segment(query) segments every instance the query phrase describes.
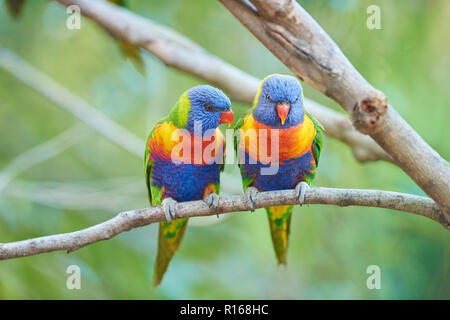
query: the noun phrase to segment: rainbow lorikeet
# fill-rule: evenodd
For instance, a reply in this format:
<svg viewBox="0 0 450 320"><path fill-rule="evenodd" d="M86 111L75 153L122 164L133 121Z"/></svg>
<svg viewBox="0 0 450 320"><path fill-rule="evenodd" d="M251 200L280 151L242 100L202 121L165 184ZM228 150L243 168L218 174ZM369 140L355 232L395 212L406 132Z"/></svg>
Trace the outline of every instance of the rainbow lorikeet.
<svg viewBox="0 0 450 320"><path fill-rule="evenodd" d="M223 168L223 157L225 145L225 139L218 127L222 123L232 124L234 118L229 98L221 91L208 85L200 85L190 89L183 93L169 115L158 122L148 136L144 160L148 193L151 205L162 205L167 221L160 222L159 229L158 248L154 271L153 283L155 287L160 284L170 262L181 242L187 226L187 218L173 220L176 216L176 203L185 201L198 200L205 200L211 208L216 209L219 201L220 173Z"/></svg>
<svg viewBox="0 0 450 320"><path fill-rule="evenodd" d="M254 100L253 107L250 112L238 121L235 126L236 133L235 147L240 159L240 171L247 200L253 212L255 199L259 191L265 191L289 189L295 188L300 205L304 202L305 193L315 176L323 143L323 127L314 117L305 111L303 104L303 91L300 82L295 78L290 76L274 74L267 77L262 81ZM266 208L275 252L279 264L286 264L286 257L292 210L293 206L276 206Z"/></svg>

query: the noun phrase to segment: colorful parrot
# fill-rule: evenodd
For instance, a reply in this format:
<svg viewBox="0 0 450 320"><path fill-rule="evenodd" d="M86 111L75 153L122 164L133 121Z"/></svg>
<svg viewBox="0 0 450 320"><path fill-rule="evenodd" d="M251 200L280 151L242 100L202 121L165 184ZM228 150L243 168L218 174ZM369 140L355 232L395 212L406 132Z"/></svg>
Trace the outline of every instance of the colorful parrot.
<svg viewBox="0 0 450 320"><path fill-rule="evenodd" d="M221 91L208 85L200 85L190 89L183 93L176 104L167 117L158 122L148 136L144 160L148 193L151 205L162 205L167 221L161 222L159 226L158 249L154 269L153 286L160 284L170 262L181 242L187 226L187 218L172 220L176 218L176 203L179 202L203 199L211 208L216 209L219 201L220 173L223 169L223 160L225 144L225 139L218 127L222 123L232 124L234 118L229 98Z"/></svg>
<svg viewBox="0 0 450 320"><path fill-rule="evenodd" d="M235 126L235 148L240 159L239 165L246 197L253 212L257 192L264 191L291 189L295 188L300 205L304 202L305 193L314 179L323 143L323 127L314 117L305 111L303 104L303 91L300 82L292 76L274 74L266 77L261 83L250 112L238 121ZM286 257L292 210L293 206L286 205L266 208L275 253L279 264L286 264ZM275 148L273 144L278 136L278 154L270 155L270 150ZM260 150L264 143L268 151ZM276 168L271 173L269 169L271 165Z"/></svg>

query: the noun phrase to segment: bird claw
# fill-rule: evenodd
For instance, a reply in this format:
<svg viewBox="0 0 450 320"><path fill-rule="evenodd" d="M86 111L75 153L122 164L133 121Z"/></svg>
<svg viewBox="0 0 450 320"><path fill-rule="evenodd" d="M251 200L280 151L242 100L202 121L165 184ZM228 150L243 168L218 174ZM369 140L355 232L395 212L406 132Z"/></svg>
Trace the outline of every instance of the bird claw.
<svg viewBox="0 0 450 320"><path fill-rule="evenodd" d="M177 201L171 198L165 198L162 202L162 207L165 214L166 219L170 224L172 220L172 219L176 219L176 209Z"/></svg>
<svg viewBox="0 0 450 320"><path fill-rule="evenodd" d="M306 191L311 188L310 187L306 182L302 181L296 185L295 190L297 199L299 202L300 206L302 206L304 202L305 198Z"/></svg>
<svg viewBox="0 0 450 320"><path fill-rule="evenodd" d="M260 192L254 187L248 187L245 194L247 202L248 203L250 207L250 211L253 212L255 211L255 208L254 208L256 200L257 194Z"/></svg>
<svg viewBox="0 0 450 320"><path fill-rule="evenodd" d="M203 200L209 207L209 208L213 209L214 212L218 211L217 210L220 198L216 193L211 193ZM217 214L217 218L219 218L219 214Z"/></svg>

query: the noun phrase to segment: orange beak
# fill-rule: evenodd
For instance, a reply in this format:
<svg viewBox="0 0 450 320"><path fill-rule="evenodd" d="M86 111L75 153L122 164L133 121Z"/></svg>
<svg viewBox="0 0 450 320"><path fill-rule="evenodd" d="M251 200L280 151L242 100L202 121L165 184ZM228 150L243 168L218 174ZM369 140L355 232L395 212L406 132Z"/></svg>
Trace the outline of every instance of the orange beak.
<svg viewBox="0 0 450 320"><path fill-rule="evenodd" d="M281 121L282 125L286 122L285 121L290 109L290 105L289 105L285 103L279 103L281 104L277 104L276 111L277 109L277 113Z"/></svg>
<svg viewBox="0 0 450 320"><path fill-rule="evenodd" d="M232 111L233 110L228 110L230 111L222 112L222 113L220 117L219 124L229 123L228 124L229 128L230 127L234 120L234 115Z"/></svg>

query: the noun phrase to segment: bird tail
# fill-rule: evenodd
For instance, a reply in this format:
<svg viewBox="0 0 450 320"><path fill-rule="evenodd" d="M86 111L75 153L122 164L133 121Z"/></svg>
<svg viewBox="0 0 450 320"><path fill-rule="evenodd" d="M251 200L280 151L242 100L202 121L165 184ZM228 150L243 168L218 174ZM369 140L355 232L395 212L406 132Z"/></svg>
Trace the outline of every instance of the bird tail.
<svg viewBox="0 0 450 320"><path fill-rule="evenodd" d="M156 287L161 283L164 275L173 256L179 247L183 238L187 225L188 219L186 218L181 219L173 220L171 224L166 221L160 222L159 227L158 246L157 255L154 267L153 286Z"/></svg>
<svg viewBox="0 0 450 320"><path fill-rule="evenodd" d="M288 239L290 231L290 226L292 210L293 206L275 206L266 208L267 213L271 232L272 240L276 256L279 264L286 265L286 259L288 243Z"/></svg>

